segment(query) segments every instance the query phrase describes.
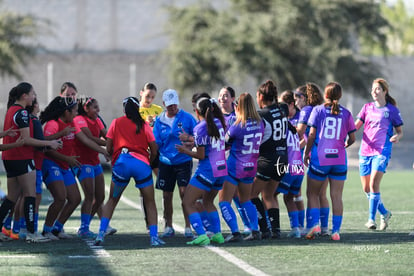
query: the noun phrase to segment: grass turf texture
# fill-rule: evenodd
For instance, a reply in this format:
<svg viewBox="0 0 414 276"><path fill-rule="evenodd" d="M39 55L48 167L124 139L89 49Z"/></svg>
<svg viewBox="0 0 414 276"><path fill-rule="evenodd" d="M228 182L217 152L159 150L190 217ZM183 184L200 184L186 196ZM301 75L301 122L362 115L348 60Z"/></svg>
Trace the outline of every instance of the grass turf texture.
<svg viewBox="0 0 414 276"><path fill-rule="evenodd" d="M359 177L357 171L350 171L344 190L344 215L340 242L331 241L327 238L319 238L310 241L285 238L289 228L289 220L280 195L281 213L282 239L221 245L216 247L231 254L240 260L268 275L304 274L308 275L325 274L360 274L369 275L412 274L414 270L412 263L412 254L414 247L414 237L407 236L414 226L414 213L412 201L414 197L414 190L412 186L412 171L391 171L385 175L381 186L382 196L385 206L394 213L386 232L368 230L364 226L368 216L368 202L361 188ZM163 239L168 243L160 248L150 248L142 212L120 201L110 225L118 229L118 233L105 239L102 249L93 248L86 242L78 238L42 244L28 244L22 241L3 242L0 246L0 275L72 275L76 274L105 275L229 275L249 275L246 271L207 248L188 246L182 234L176 231L176 237ZM77 209L65 226L66 233L75 235L80 223L80 208ZM184 227L179 197L176 190L174 201L174 223ZM123 195L139 206L139 193L131 182ZM45 191L40 213L40 230L43 226L44 218L49 202ZM162 218L162 192L156 191L159 218ZM100 222L95 218L91 225L91 230L97 231ZM7 186L4 174L1 178L3 190ZM223 221L222 228L226 236L229 230ZM160 221L159 232L163 232L164 224ZM110 183L110 175L106 173L106 184ZM306 186L304 182L303 195Z"/></svg>

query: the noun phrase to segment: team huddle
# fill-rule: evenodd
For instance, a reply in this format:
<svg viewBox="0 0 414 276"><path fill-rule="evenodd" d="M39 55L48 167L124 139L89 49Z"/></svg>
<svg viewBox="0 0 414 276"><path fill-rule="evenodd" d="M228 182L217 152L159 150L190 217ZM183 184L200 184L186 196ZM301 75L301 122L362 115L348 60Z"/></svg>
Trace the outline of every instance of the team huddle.
<svg viewBox="0 0 414 276"><path fill-rule="evenodd" d="M139 190L151 247L163 245L166 239L175 235L173 224L173 193L176 185L179 191L185 223L184 236L190 240L186 244L197 245L281 238L278 195L282 194L288 213L291 229L287 237L312 239L318 235L328 236L335 241L339 241L343 215L342 195L348 169L346 148L355 142L355 132L363 126L363 135L359 154L361 183L369 201L368 222L364 225L369 229L377 229L376 214L380 213L380 230L385 230L392 215L381 200L380 183L391 155L392 143L397 143L403 135L402 128L403 122L395 100L390 96L388 83L380 78L373 80L371 94L373 101L364 105L355 120L349 110L339 104L343 91L339 83L331 82L326 85L323 94L315 83L307 83L293 91L287 90L279 95L276 85L270 80L260 84L254 97L248 93L241 93L237 99L233 88L226 86L221 89L217 101L207 93L195 93L192 98L194 115L180 108L178 92L171 89L164 91L162 97L164 109L153 103L157 90L155 84L147 83L140 92L140 97L126 97L121 104L125 115L114 119L107 128L99 113L99 102L93 97L78 97L75 85L69 82L63 84L60 93L40 112L33 86L25 81L10 90L0 148L7 177L7 194L0 207L0 241L23 239L29 242L45 242L73 237L63 230L65 223L81 203L81 216L77 236L83 239L93 239L95 245L102 245L106 236L114 234L117 230L110 226L110 221L123 192L132 178ZM48 208L42 230L38 230L39 212L43 182L54 200ZM163 192L164 233L158 235L158 217L153 186ZM109 197L105 203L105 182L99 154L112 164L112 175ZM307 207L305 212L301 188L306 171L306 183ZM90 229L91 220L96 215L101 219L97 233ZM224 238L221 228L221 217L226 223L232 233ZM330 204L325 194L329 184L332 213L331 232L329 228ZM233 202L244 227L241 232ZM79 185L82 189L84 196L82 201ZM193 163L197 165L193 174ZM215 205L217 194L219 205Z"/></svg>

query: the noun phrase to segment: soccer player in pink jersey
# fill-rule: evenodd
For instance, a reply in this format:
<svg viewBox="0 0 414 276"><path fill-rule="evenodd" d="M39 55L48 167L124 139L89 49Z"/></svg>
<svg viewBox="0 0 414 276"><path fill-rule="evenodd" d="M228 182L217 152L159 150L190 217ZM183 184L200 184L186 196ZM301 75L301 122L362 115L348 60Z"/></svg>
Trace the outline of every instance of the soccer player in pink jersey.
<svg viewBox="0 0 414 276"><path fill-rule="evenodd" d="M305 237L308 239L313 239L315 235L321 231L319 226L320 210L320 206L319 195L326 179L328 178L330 186L330 193L332 205L332 240L340 240L339 234L342 221L343 211L342 194L347 172L347 157L345 148L354 143L355 139L355 127L352 115L347 109L338 104L342 94L342 89L339 83L332 82L327 84L324 95L325 103L314 107L308 121L310 128L307 144L304 156L304 162L308 169L308 185L307 189L308 203L308 209L307 214L311 215L308 220L311 224L306 226L309 230Z"/></svg>
<svg viewBox="0 0 414 276"><path fill-rule="evenodd" d="M390 211L385 208L382 202L380 194L380 182L386 170L388 162L391 157L392 143L398 143L403 135L402 127L403 123L399 110L396 106L396 101L390 96L388 83L383 78L378 78L373 81L371 95L374 101L364 105L358 115L355 123L357 130L364 125L363 134L359 153L360 157L360 162L359 160L361 181L363 189L369 199L369 217L368 222L364 225L369 229L376 229L375 217L378 210L381 215L381 219L380 230L385 230L388 226L388 222L392 215ZM396 133L392 132L395 128Z"/></svg>

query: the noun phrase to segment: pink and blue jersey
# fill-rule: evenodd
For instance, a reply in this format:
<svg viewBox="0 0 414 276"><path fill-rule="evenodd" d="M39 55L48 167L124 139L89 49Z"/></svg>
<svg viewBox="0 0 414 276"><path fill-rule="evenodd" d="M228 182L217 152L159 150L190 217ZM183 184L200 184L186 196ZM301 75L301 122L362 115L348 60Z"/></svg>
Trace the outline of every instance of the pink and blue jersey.
<svg viewBox="0 0 414 276"><path fill-rule="evenodd" d="M239 179L251 177L255 177L257 169L257 160L259 156L259 149L262 141L264 130L264 125L262 121L259 123L249 119L244 127L240 123L231 125L228 130L226 136L226 143L231 145L230 152L227 162L229 173L232 177Z"/></svg>
<svg viewBox="0 0 414 276"><path fill-rule="evenodd" d="M320 105L313 108L312 112L309 118L308 126L316 128L316 136L312 150L311 156L313 158L317 156L320 166L343 165L347 165L347 160L345 146L345 140L348 135L356 130L352 114L344 107L340 106L340 113L336 115L331 114L331 107L325 107L324 105Z"/></svg>
<svg viewBox="0 0 414 276"><path fill-rule="evenodd" d="M360 148L360 155L365 156L385 155L389 157L391 155L392 143L390 139L393 135L393 127L398 127L403 125L403 121L401 117L399 109L388 102L384 107L377 107L374 102L370 103L365 104L357 116L364 124L363 136Z"/></svg>
<svg viewBox="0 0 414 276"><path fill-rule="evenodd" d="M289 171L288 171L290 175L304 175L304 166L302 158L302 153L300 147L300 139L298 133L294 133L290 130L288 130L287 142L288 160L289 167Z"/></svg>
<svg viewBox="0 0 414 276"><path fill-rule="evenodd" d="M207 125L205 120L201 121L194 129L194 133L195 143L197 147L201 146L205 147L205 158L199 161L197 172L206 173L206 178L211 178L207 175L213 176L215 178L227 176L227 168L225 154L225 150L224 129L221 123L218 119L214 119L215 123L219 130L220 135L220 139L216 139L209 136L207 130ZM214 179L207 179L210 181L214 182Z"/></svg>

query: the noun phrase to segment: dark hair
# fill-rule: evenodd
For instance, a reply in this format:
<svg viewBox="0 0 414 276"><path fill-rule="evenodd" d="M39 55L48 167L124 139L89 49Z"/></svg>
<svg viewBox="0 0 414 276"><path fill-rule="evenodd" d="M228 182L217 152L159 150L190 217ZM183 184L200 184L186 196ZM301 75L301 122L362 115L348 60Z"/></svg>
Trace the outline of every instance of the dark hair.
<svg viewBox="0 0 414 276"><path fill-rule="evenodd" d="M220 135L219 130L214 121L215 118L219 119L224 129L226 127L226 123L223 115L220 109L215 101L215 99L201 98L197 101L196 105L196 109L201 116L205 118L207 125L207 131L209 136L218 139L220 139Z"/></svg>
<svg viewBox="0 0 414 276"><path fill-rule="evenodd" d="M192 99L192 103L197 103L197 101L201 98L205 98L209 99L212 97L206 92L195 92L197 93L193 94Z"/></svg>
<svg viewBox="0 0 414 276"><path fill-rule="evenodd" d="M264 98L263 96L264 101L271 102L276 101L274 102L278 103L278 98L277 100L278 95L278 91L276 86L272 80L267 80L267 81L259 86L258 92L264 96Z"/></svg>
<svg viewBox="0 0 414 276"><path fill-rule="evenodd" d="M152 83L147 83L143 86L142 91L147 90L153 90L157 91L157 90L156 86Z"/></svg>
<svg viewBox="0 0 414 276"><path fill-rule="evenodd" d="M235 98L235 91L232 87L228 86L224 86L223 88L222 86L222 89L226 89L230 94L231 97L234 98Z"/></svg>
<svg viewBox="0 0 414 276"><path fill-rule="evenodd" d="M85 107L88 107L95 103L97 100L91 97L83 97L80 99L78 99L78 115L86 116L87 115L85 109Z"/></svg>
<svg viewBox="0 0 414 276"><path fill-rule="evenodd" d="M323 99L320 88L314 83L307 83L306 86L307 104L311 106L314 106L319 105L323 103Z"/></svg>
<svg viewBox="0 0 414 276"><path fill-rule="evenodd" d="M294 92L290 90L286 90L281 93L280 98L282 102L287 104L289 105L293 103L295 103L294 94Z"/></svg>
<svg viewBox="0 0 414 276"><path fill-rule="evenodd" d="M302 85L300 86L295 89L298 93L306 98L307 98L306 89L306 85Z"/></svg>
<svg viewBox="0 0 414 276"><path fill-rule="evenodd" d="M39 117L40 120L42 124L52 120L57 120L63 115L65 111L70 110L77 105L77 101L75 100L71 97L66 97L56 96L41 113Z"/></svg>
<svg viewBox="0 0 414 276"><path fill-rule="evenodd" d="M29 94L33 87L30 83L25 82L21 82L10 90L8 99L7 108L10 108L16 101L20 99L23 94Z"/></svg>
<svg viewBox="0 0 414 276"><path fill-rule="evenodd" d="M386 92L385 97L386 102L391 104L395 106L397 106L397 104L396 100L392 97L390 96L389 91L389 85L385 79L381 78L378 78L374 80L373 83L378 83L385 92Z"/></svg>
<svg viewBox="0 0 414 276"><path fill-rule="evenodd" d="M340 84L336 82L331 82L326 85L324 93L325 93L325 99L329 99L330 103L325 103L325 106L331 106L331 114L336 115L340 114L339 101L340 97L341 99L342 93L342 88Z"/></svg>
<svg viewBox="0 0 414 276"><path fill-rule="evenodd" d="M34 100L33 100L31 105L26 107L26 109L30 115L33 111L34 109L34 107L37 103L38 104L37 98L35 96Z"/></svg>
<svg viewBox="0 0 414 276"><path fill-rule="evenodd" d="M71 82L64 82L61 87L60 92L61 95L67 88L71 88L75 90L77 93L77 89L75 85Z"/></svg>
<svg viewBox="0 0 414 276"><path fill-rule="evenodd" d="M128 97L123 100L124 113L125 112L127 118L134 122L136 126L136 133L139 134L145 122L143 118L141 116L139 112L139 106L140 108L139 100L135 97Z"/></svg>

